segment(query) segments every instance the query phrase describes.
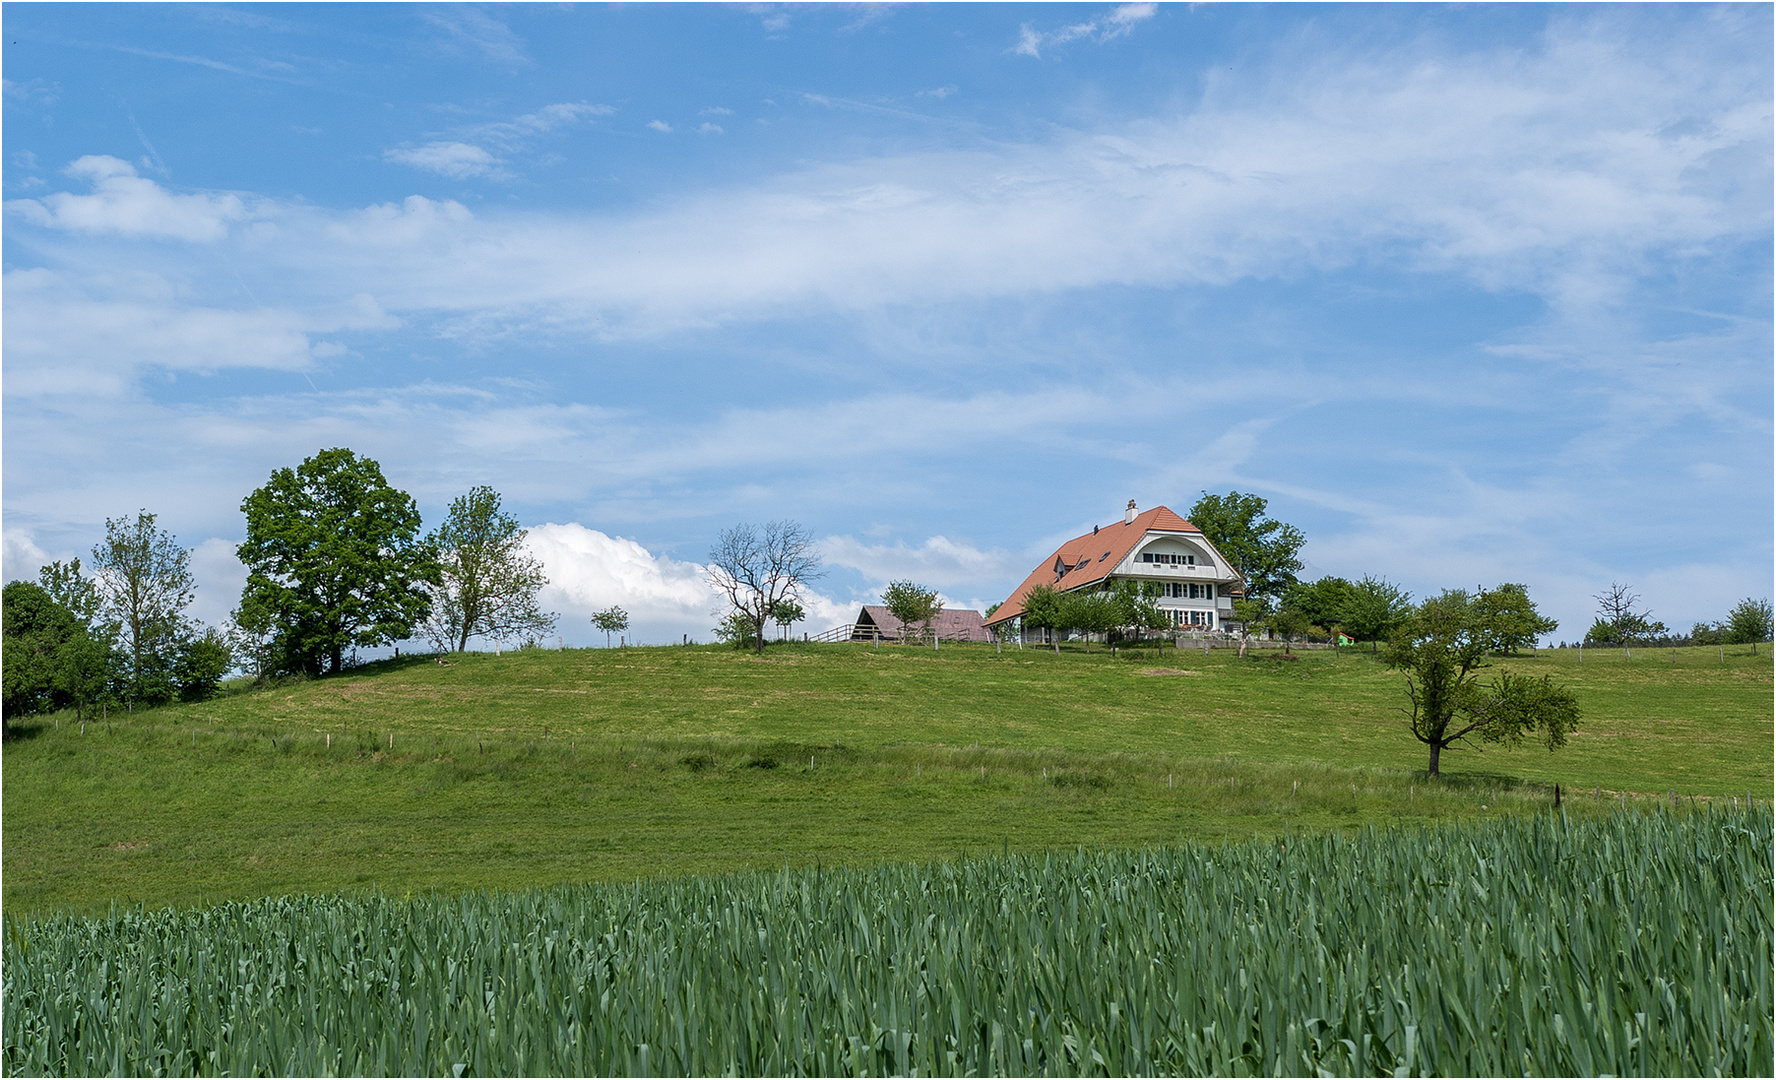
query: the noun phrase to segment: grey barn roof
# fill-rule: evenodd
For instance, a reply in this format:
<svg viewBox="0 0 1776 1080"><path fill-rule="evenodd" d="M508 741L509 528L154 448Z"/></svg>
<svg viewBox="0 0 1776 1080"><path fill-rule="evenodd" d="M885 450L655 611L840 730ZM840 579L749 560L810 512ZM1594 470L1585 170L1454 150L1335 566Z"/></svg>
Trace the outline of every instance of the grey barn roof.
<svg viewBox="0 0 1776 1080"><path fill-rule="evenodd" d="M983 624L983 615L976 610L944 608L931 621L932 632L942 641L990 642L992 637ZM869 638L872 625L886 638L897 639L902 636L902 623L882 605L865 605L855 621L857 629L853 638Z"/></svg>

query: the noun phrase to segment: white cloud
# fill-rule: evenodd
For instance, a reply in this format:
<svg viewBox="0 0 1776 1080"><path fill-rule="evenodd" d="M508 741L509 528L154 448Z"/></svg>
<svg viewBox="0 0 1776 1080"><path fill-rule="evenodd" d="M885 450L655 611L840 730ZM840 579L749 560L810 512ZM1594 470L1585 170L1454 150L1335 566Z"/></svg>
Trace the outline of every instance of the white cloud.
<svg viewBox="0 0 1776 1080"><path fill-rule="evenodd" d="M475 7L467 5L450 5L421 14L425 21L445 31L449 35L447 51L469 50L480 54L484 59L510 65L529 64L521 39L507 26Z"/></svg>
<svg viewBox="0 0 1776 1080"><path fill-rule="evenodd" d="M8 527L0 537L0 575L8 582L16 580L35 580L39 569L52 560L27 530Z"/></svg>
<svg viewBox="0 0 1776 1080"><path fill-rule="evenodd" d="M700 115L723 116L733 115L733 110L725 107L716 106L700 109Z"/></svg>
<svg viewBox="0 0 1776 1080"><path fill-rule="evenodd" d="M827 562L859 571L867 579L879 587L895 579L909 579L927 587L944 588L975 588L986 582L1009 578L1021 579L1029 570L1028 557L1001 549L984 550L941 536L933 536L916 548L901 542L890 545L866 544L851 536L829 536L820 543L821 554Z"/></svg>
<svg viewBox="0 0 1776 1080"><path fill-rule="evenodd" d="M437 141L415 148L395 148L384 152L387 160L457 179L476 177L495 177L504 175L501 161L481 147L456 141Z"/></svg>
<svg viewBox="0 0 1776 1080"><path fill-rule="evenodd" d="M697 130L701 134L710 134L719 135L724 133L724 129L720 126L709 122L703 122Z"/></svg>
<svg viewBox="0 0 1776 1080"><path fill-rule="evenodd" d="M664 121L656 119L649 122L646 126L651 129L664 133L671 133L673 129L671 125Z"/></svg>
<svg viewBox="0 0 1776 1080"><path fill-rule="evenodd" d="M953 84L940 87L918 91L918 96L926 96L942 100L958 92L959 88Z"/></svg>
<svg viewBox="0 0 1776 1080"><path fill-rule="evenodd" d="M1153 17L1157 10L1157 4L1150 2L1120 4L1104 17L1070 25L1051 32L1039 32L1026 23L1020 29L1019 40L1014 49L1014 53L1040 58L1042 48L1083 38L1094 40L1100 44L1128 34L1140 22Z"/></svg>
<svg viewBox="0 0 1776 1080"><path fill-rule="evenodd" d="M472 129L476 136L510 149L518 147L529 137L587 121L615 114L617 110L610 105L577 102L551 104L508 121L481 125Z"/></svg>
<svg viewBox="0 0 1776 1080"><path fill-rule="evenodd" d="M226 624L232 612L238 605L247 580L247 568L236 558L236 542L212 537L201 542L191 549L190 567L196 587L193 603L187 614L208 625L221 626Z"/></svg>
<svg viewBox="0 0 1776 1080"><path fill-rule="evenodd" d="M630 615L632 630L628 640L648 643L677 642L686 634L694 641L709 641L724 598L706 582L704 566L656 555L641 544L575 523L549 523L529 529L528 549L542 562L551 581L540 597L545 606L560 612L562 635L569 642L603 641L588 625L592 612L617 605ZM810 627L822 630L853 618L852 606L809 591L803 601L809 619L791 628L798 633Z"/></svg>
<svg viewBox="0 0 1776 1080"><path fill-rule="evenodd" d="M113 233L136 238L166 238L197 242L217 241L227 235L229 223L247 217L247 207L236 194L173 195L153 181L138 176L132 164L106 155L86 155L74 161L66 170L70 175L89 181L94 191L89 196L60 192L33 199L9 200L7 208L33 224L84 233Z"/></svg>
<svg viewBox="0 0 1776 1080"><path fill-rule="evenodd" d="M1553 36L1541 54L1483 54L1427 64L1394 57L1285 65L1253 91L1209 83L1195 111L1060 135L1041 143L923 153L818 166L746 186L665 200L632 215L483 212L422 200L360 212L330 212L292 205L276 207L277 244L243 235L262 274L280 274L286 294L337 286L374 295L392 311L424 311L452 317L451 334L495 336L521 328L611 339L707 327L821 307L844 312L1113 286L1161 287L1294 277L1361 265L1458 275L1483 288L1531 293L1588 321L1623 300L1647 258L1689 259L1768 228L1769 206L1709 193L1769 186L1767 103L1743 100L1737 76L1616 51L1583 35ZM455 142L431 164L463 171L498 167L486 150ZM1710 116L1704 128L1672 128L1681 117Z"/></svg>
<svg viewBox="0 0 1776 1080"><path fill-rule="evenodd" d="M311 365L318 351L331 351L315 336L341 330L389 329L398 324L364 293L327 308L302 311L261 307L233 309L191 303L166 277L142 272L83 277L45 269L10 270L4 277L7 396L16 399L65 396L88 398L126 394L145 370L204 373L233 368L301 370Z"/></svg>

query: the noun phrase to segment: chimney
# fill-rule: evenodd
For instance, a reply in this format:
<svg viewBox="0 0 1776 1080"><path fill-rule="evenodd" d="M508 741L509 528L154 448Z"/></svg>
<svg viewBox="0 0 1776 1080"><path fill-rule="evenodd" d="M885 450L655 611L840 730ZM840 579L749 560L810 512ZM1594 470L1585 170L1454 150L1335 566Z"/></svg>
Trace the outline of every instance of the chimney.
<svg viewBox="0 0 1776 1080"><path fill-rule="evenodd" d="M1137 515L1136 501L1132 499L1128 502L1125 514L1125 524L1133 523Z"/></svg>

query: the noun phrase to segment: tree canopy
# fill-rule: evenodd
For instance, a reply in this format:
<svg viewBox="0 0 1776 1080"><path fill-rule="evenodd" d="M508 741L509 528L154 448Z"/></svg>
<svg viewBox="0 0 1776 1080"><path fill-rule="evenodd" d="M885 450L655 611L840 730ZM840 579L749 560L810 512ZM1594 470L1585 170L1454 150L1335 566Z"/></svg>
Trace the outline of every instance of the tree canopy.
<svg viewBox="0 0 1776 1080"><path fill-rule="evenodd" d="M420 516L413 498L389 485L377 463L342 447L320 451L294 469L282 468L240 505L247 518L247 538L236 550L249 572L235 622L256 640L263 670L314 673L342 671L347 649L388 644L409 637L430 610L428 587L442 580L432 547L419 538Z"/></svg>
<svg viewBox="0 0 1776 1080"><path fill-rule="evenodd" d="M902 642L906 640L909 632L916 628L921 641L930 631L930 623L942 609L942 601L937 591L923 587L909 580L898 580L890 583L882 594L884 607L902 624Z"/></svg>
<svg viewBox="0 0 1776 1080"><path fill-rule="evenodd" d="M428 538L428 545L437 553L439 579L430 589L430 612L426 622L426 634L444 651L464 651L470 638L479 637L500 641L550 634L555 629L556 615L540 609L537 593L549 582L543 567L525 548L527 532L514 517L502 511L500 495L490 487L478 486L451 502L445 521Z"/></svg>
<svg viewBox="0 0 1776 1080"><path fill-rule="evenodd" d="M1359 640L1376 642L1389 637L1410 615L1413 609L1409 593L1384 579L1367 576L1352 585L1340 618L1342 628Z"/></svg>
<svg viewBox="0 0 1776 1080"><path fill-rule="evenodd" d="M1409 726L1414 737L1429 746L1429 776L1439 776L1441 752L1466 739L1515 744L1533 734L1551 750L1561 747L1580 719L1576 696L1548 679L1503 673L1486 685L1479 684L1479 675L1499 633L1490 616L1497 607L1485 591L1473 598L1465 590L1449 590L1422 603L1396 630L1382 656L1389 667L1406 672Z"/></svg>
<svg viewBox="0 0 1776 1080"><path fill-rule="evenodd" d="M1266 517L1268 501L1260 496L1231 491L1225 496L1204 493L1190 509L1189 519L1245 579L1245 597L1268 606L1279 602L1304 565L1297 555L1306 538L1297 527Z"/></svg>
<svg viewBox="0 0 1776 1080"><path fill-rule="evenodd" d="M10 738L13 718L74 706L84 716L83 705L99 699L105 692L110 651L104 643L94 638L76 615L60 604L40 585L16 580L0 590L0 639L5 643L5 663L0 666L0 729Z"/></svg>
<svg viewBox="0 0 1776 1080"><path fill-rule="evenodd" d="M1747 644L1770 640L1772 636L1772 606L1769 600L1745 598L1734 607L1726 620L1724 637L1727 644Z"/></svg>
<svg viewBox="0 0 1776 1080"><path fill-rule="evenodd" d="M155 515L143 509L133 518L107 519L105 540L92 551L96 590L102 613L119 628L128 677L121 691L131 705L160 703L171 699L177 694L175 669L190 629L183 613L191 601L195 586L189 567L190 555L167 530L157 528ZM51 576L62 585L71 605L85 606L87 600L79 583L58 573Z"/></svg>
<svg viewBox="0 0 1776 1080"><path fill-rule="evenodd" d="M1504 655L1512 655L1520 648L1534 645L1538 639L1557 630L1559 624L1556 620L1541 615L1529 596L1526 584L1504 583L1491 590L1481 591L1474 600L1481 608L1478 615L1490 632L1489 649Z"/></svg>
<svg viewBox="0 0 1776 1080"><path fill-rule="evenodd" d="M629 614L621 606L612 605L611 607L595 612L591 617L591 621L596 628L605 632L607 636L607 647L610 647L610 634L624 632L630 626Z"/></svg>

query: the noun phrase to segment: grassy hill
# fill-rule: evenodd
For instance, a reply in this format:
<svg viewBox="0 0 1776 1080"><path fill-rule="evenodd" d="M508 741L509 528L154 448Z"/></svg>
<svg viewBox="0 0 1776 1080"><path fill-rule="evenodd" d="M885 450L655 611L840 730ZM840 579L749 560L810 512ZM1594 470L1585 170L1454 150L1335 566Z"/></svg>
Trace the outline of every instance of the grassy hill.
<svg viewBox="0 0 1776 1080"><path fill-rule="evenodd" d="M1704 649L1618 654L1546 652L1499 666L1554 674L1579 694L1585 719L1565 750L1491 747L1445 754L1443 781L1425 783L1423 749L1403 728L1401 678L1360 652L1239 660L1231 651L1143 653L786 645L761 658L718 648L539 651L378 663L344 676L255 691L86 726L39 720L4 751L4 902L9 914L128 901L162 904L342 889L513 886L691 871L934 858L1091 845L1130 846L1505 812L1549 803L1556 782L1577 811L1633 797L1771 795L1772 669L1769 656Z"/></svg>

